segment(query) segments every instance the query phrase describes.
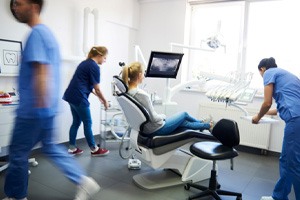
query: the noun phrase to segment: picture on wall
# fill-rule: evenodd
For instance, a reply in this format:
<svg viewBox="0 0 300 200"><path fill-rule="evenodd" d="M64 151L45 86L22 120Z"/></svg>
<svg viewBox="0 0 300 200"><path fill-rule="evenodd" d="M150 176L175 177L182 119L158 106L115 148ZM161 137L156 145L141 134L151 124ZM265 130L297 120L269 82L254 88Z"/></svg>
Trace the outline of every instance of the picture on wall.
<svg viewBox="0 0 300 200"><path fill-rule="evenodd" d="M19 71L19 69L21 58L22 46L22 42L18 41L2 39L0 39L0 75L17 75Z"/></svg>

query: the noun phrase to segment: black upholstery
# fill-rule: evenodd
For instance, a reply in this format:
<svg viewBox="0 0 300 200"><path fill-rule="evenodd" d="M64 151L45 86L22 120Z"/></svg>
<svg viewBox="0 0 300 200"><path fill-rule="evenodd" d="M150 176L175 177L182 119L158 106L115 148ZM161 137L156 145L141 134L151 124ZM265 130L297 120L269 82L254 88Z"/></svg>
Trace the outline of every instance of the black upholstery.
<svg viewBox="0 0 300 200"><path fill-rule="evenodd" d="M155 148L159 147L175 142L192 138L199 138L207 140L215 140L217 139L210 134L206 134L198 131L192 130L178 130L173 133L175 134L164 136L153 136L155 137L148 136L144 134L140 134L138 140L139 143L150 148Z"/></svg>
<svg viewBox="0 0 300 200"><path fill-rule="evenodd" d="M118 76L114 76L113 78L116 85L119 90L120 91L116 91L117 98L123 98L128 102L126 106L130 105L131 106L140 111L139 112L143 114L144 119L138 128L139 128L138 143L140 145L152 149L155 154L162 154L166 152L177 148L189 142L198 138L199 141L206 140L216 140L216 138L210 134L202 133L198 131L190 130L179 130L172 135L164 136L152 136L148 134L143 133L143 128L144 124L148 122L150 118L148 111L138 102L132 97L126 93L128 89L125 83ZM132 117L132 113L124 113L127 120Z"/></svg>
<svg viewBox="0 0 300 200"><path fill-rule="evenodd" d="M219 140L219 142L209 141L202 142L198 142L194 144L190 147L190 151L196 156L201 158L213 161L213 168L211 171L211 175L209 183L209 187L205 187L194 183L187 183L185 187L187 189L194 187L203 191L188 198L193 199L209 196L213 196L217 200L221 200L220 195L237 196L237 200L242 200L242 194L240 193L233 192L221 190L218 188L220 187L217 182L216 174L216 161L219 160L232 159L237 156L238 156L238 152L233 148L238 145L240 140L238 126L236 122L232 120L225 119L221 119L221 120L217 122L212 131L212 135Z"/></svg>

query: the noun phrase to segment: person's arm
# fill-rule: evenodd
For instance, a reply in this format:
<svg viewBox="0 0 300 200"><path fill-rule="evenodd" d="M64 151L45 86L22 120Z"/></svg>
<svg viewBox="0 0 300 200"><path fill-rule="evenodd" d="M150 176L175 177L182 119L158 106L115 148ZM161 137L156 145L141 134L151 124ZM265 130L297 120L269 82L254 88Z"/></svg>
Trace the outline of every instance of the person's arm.
<svg viewBox="0 0 300 200"><path fill-rule="evenodd" d="M259 113L252 118L252 123L257 124L259 121L265 114L274 113L275 112L271 110L269 113L268 112L272 105L272 101L273 87L274 87L273 84L269 84L264 87L264 101L261 106Z"/></svg>
<svg viewBox="0 0 300 200"><path fill-rule="evenodd" d="M108 101L106 101L106 100L100 89L100 84L95 84L94 87L94 91L91 92L96 95L99 99L102 104L103 102L103 104L105 108L105 110L108 109L109 105Z"/></svg>
<svg viewBox="0 0 300 200"><path fill-rule="evenodd" d="M35 101L35 107L40 108L44 108L48 107L46 100L47 100L47 96L48 94L46 93L47 89L47 82L49 74L47 65L36 62L33 63L34 71L34 86L36 94Z"/></svg>
<svg viewBox="0 0 300 200"><path fill-rule="evenodd" d="M270 115L277 115L277 109L275 108L276 109L271 109L265 114Z"/></svg>

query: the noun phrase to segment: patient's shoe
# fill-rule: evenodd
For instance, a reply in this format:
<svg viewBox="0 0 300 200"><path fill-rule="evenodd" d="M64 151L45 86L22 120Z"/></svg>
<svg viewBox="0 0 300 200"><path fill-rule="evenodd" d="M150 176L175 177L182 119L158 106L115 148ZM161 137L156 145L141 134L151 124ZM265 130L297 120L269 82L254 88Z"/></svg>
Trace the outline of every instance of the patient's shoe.
<svg viewBox="0 0 300 200"><path fill-rule="evenodd" d="M205 118L201 121L204 123L210 123L211 120L212 122L212 116L210 114L208 118Z"/></svg>
<svg viewBox="0 0 300 200"><path fill-rule="evenodd" d="M262 195L261 200L275 200L271 197L273 196L263 196Z"/></svg>
<svg viewBox="0 0 300 200"><path fill-rule="evenodd" d="M213 121L213 117L210 115L209 114L209 118L205 118L203 121L203 123L207 123L210 124L210 128L208 129L210 133L211 131L212 133L213 126L214 128L215 122Z"/></svg>
<svg viewBox="0 0 300 200"><path fill-rule="evenodd" d="M76 148L74 149L68 149L68 153L72 155L79 155L83 153L83 150L79 149L80 148Z"/></svg>
<svg viewBox="0 0 300 200"><path fill-rule="evenodd" d="M215 124L215 122L214 121L210 121L210 125L209 132L212 133L213 128Z"/></svg>
<svg viewBox="0 0 300 200"><path fill-rule="evenodd" d="M100 187L95 180L90 177L84 176L83 176L81 184L79 185L78 186L77 192L74 200L87 200L93 197L100 189Z"/></svg>

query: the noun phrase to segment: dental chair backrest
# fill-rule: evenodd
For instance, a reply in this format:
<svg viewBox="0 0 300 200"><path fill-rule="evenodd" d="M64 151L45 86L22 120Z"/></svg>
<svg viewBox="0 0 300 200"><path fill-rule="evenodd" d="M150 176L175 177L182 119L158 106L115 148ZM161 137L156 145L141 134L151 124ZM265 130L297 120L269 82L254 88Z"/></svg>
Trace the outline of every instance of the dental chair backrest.
<svg viewBox="0 0 300 200"><path fill-rule="evenodd" d="M129 91L127 86L119 76L114 76L113 79L113 83L114 87L113 92L122 110L128 124L129 124L130 128L134 130L135 132L132 131L131 135L131 139L133 139L136 147L134 147L138 150L139 149L137 143L138 133L143 132L143 128L144 124L148 122L149 118L149 114L147 110L132 97L126 93Z"/></svg>

